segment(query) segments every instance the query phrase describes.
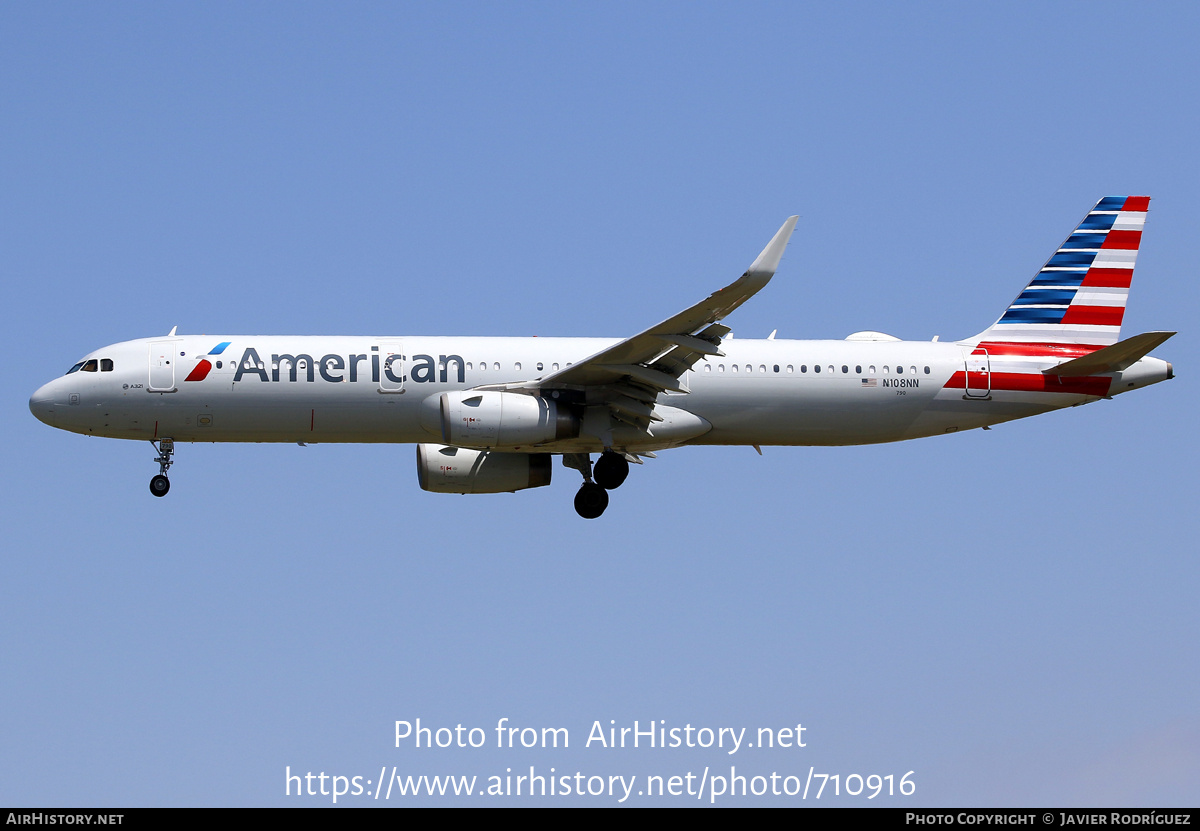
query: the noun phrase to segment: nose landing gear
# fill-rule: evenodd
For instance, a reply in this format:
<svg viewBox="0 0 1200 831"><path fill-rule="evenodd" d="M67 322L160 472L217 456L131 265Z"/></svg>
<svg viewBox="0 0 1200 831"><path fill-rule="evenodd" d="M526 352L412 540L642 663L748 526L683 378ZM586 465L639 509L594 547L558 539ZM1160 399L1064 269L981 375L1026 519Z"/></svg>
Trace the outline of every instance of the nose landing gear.
<svg viewBox="0 0 1200 831"><path fill-rule="evenodd" d="M170 483L166 474L173 462L171 458L174 452L172 439L163 438L157 442L151 441L159 455L153 460L160 465L160 473L151 479L149 487L152 494L157 497L165 496L169 491Z"/></svg>

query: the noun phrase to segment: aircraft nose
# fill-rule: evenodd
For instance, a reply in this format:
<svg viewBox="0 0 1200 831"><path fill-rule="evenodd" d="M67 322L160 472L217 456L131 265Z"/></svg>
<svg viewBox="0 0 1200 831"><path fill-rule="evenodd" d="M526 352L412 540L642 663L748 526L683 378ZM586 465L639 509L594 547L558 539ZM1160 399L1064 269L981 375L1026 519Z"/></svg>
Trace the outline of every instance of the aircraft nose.
<svg viewBox="0 0 1200 831"><path fill-rule="evenodd" d="M56 409L53 399L53 395L50 389L51 384L46 384L37 390L29 399L29 407L33 415L44 423L54 426L53 417Z"/></svg>

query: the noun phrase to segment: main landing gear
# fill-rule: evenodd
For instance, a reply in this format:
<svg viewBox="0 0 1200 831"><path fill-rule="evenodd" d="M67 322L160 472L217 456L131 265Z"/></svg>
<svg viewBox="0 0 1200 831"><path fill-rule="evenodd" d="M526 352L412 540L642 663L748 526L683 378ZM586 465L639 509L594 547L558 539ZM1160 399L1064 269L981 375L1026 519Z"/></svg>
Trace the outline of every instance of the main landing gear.
<svg viewBox="0 0 1200 831"><path fill-rule="evenodd" d="M153 460L160 465L160 473L151 479L149 487L152 494L157 497L165 496L169 491L170 483L166 474L173 462L171 458L174 452L172 439L163 438L157 442L151 441L159 455Z"/></svg>
<svg viewBox="0 0 1200 831"><path fill-rule="evenodd" d="M589 454L564 454L564 464L580 471L584 478L584 482L574 498L574 507L578 514L585 519L595 519L602 515L609 502L608 490L616 489L625 481L629 472L629 463L623 454L610 451L604 451L593 467Z"/></svg>
<svg viewBox="0 0 1200 831"><path fill-rule="evenodd" d="M600 457L594 465L593 474L596 483L606 490L613 490L622 485L629 473L629 461L621 454L606 450Z"/></svg>
<svg viewBox="0 0 1200 831"><path fill-rule="evenodd" d="M574 498L574 507L578 514L585 519L595 519L602 515L609 502L608 492L601 486L591 481L585 481Z"/></svg>

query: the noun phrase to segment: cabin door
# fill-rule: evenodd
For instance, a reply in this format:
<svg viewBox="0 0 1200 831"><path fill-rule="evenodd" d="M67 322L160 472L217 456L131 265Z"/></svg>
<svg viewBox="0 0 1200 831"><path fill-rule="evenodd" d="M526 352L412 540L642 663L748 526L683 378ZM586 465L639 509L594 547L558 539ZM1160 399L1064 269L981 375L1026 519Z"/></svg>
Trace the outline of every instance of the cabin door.
<svg viewBox="0 0 1200 831"><path fill-rule="evenodd" d="M151 342L149 349L149 382L148 389L152 392L171 392L175 390L175 342L171 341Z"/></svg>
<svg viewBox="0 0 1200 831"><path fill-rule="evenodd" d="M965 359L965 397L985 399L990 397L991 388L990 359L986 349L980 348Z"/></svg>

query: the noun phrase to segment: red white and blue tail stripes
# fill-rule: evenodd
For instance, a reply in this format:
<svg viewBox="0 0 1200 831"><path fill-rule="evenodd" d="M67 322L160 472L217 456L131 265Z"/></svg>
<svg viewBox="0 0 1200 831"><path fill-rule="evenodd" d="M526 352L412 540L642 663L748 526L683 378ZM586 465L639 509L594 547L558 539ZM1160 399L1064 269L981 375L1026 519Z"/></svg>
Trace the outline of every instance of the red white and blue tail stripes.
<svg viewBox="0 0 1200 831"><path fill-rule="evenodd" d="M1100 347L1117 343L1149 201L1147 196L1111 196L1101 199L993 326L972 340L978 342L1037 344L1076 344Z"/></svg>

